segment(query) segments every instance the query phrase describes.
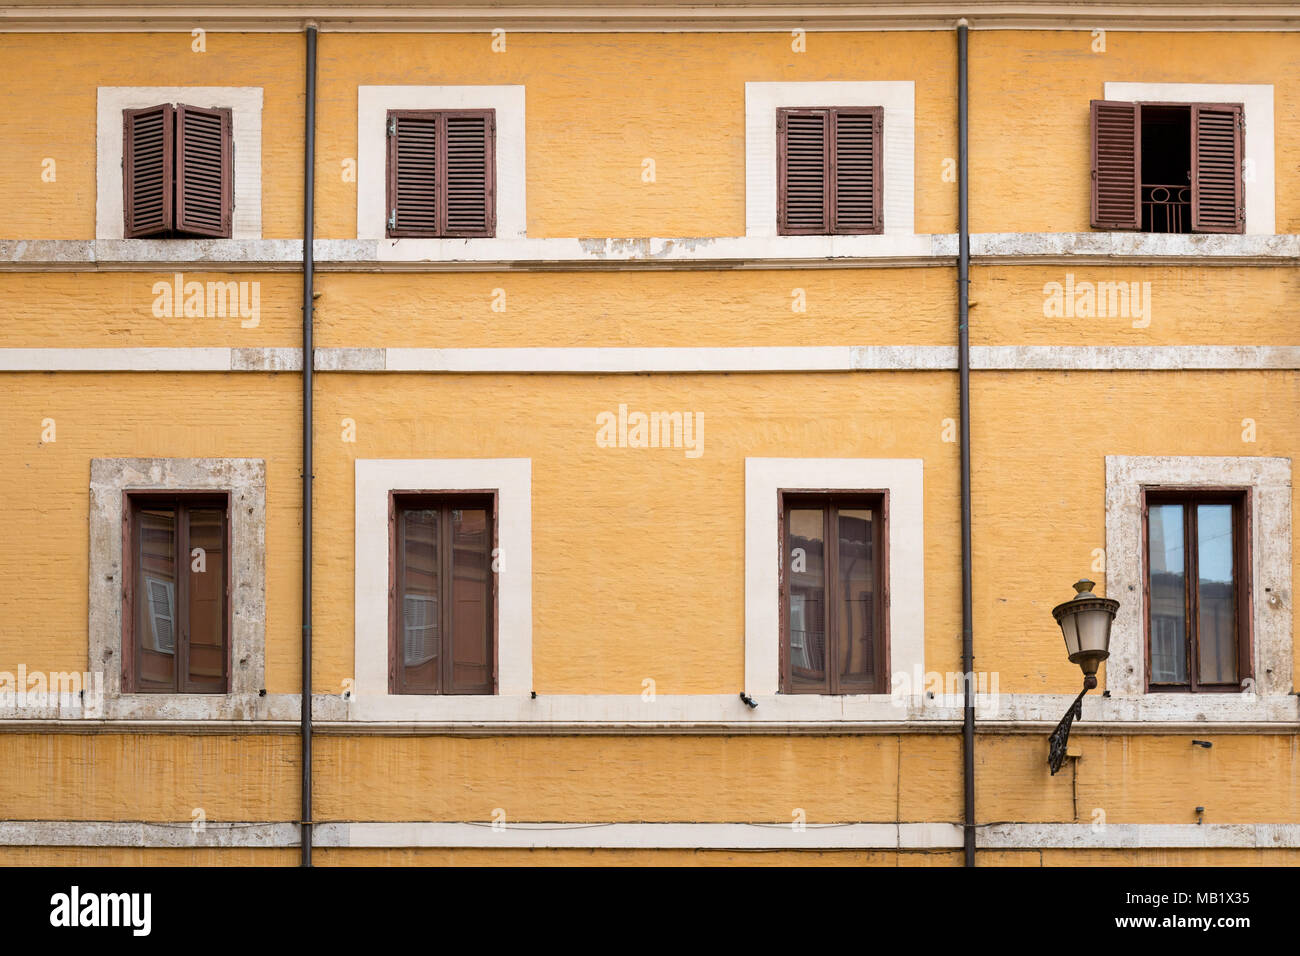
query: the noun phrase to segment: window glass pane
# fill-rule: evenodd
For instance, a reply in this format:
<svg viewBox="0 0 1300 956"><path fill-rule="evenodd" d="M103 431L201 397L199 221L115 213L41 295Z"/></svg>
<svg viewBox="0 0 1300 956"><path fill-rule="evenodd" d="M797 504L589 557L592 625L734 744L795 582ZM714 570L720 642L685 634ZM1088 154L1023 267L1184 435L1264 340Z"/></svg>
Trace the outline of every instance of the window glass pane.
<svg viewBox="0 0 1300 956"><path fill-rule="evenodd" d="M1150 654L1152 683L1187 683L1186 591L1184 551L1184 512L1181 504L1152 504L1148 510L1148 543L1150 559Z"/></svg>
<svg viewBox="0 0 1300 956"><path fill-rule="evenodd" d="M225 592L224 511L214 508L190 509L189 516L189 681L219 683L224 681L226 653L224 642Z"/></svg>
<svg viewBox="0 0 1300 956"><path fill-rule="evenodd" d="M452 559L453 644L451 693L492 693L492 625L490 611L492 538L488 512L482 508L453 508L451 512L453 553Z"/></svg>
<svg viewBox="0 0 1300 956"><path fill-rule="evenodd" d="M1202 504L1197 506L1198 628L1199 681L1205 683L1237 683L1237 629L1234 572L1234 525L1232 504Z"/></svg>
<svg viewBox="0 0 1300 956"><path fill-rule="evenodd" d="M158 690L175 690L176 614L176 587L175 560L176 542L175 511L170 508L145 508L137 511L138 543L135 577L135 642L141 689Z"/></svg>
<svg viewBox="0 0 1300 956"><path fill-rule="evenodd" d="M436 510L402 510L399 515L401 552L397 558L400 574L398 607L401 618L399 622L404 686L408 692L437 693L439 673L439 611L438 600L440 576L438 539L440 518Z"/></svg>
<svg viewBox="0 0 1300 956"><path fill-rule="evenodd" d="M873 535L874 531L873 511L866 508L845 508L838 511L838 579L836 588L839 619L839 670L844 691L870 692L875 684L877 641Z"/></svg>
<svg viewBox="0 0 1300 956"><path fill-rule="evenodd" d="M796 508L788 510L787 574L790 580L788 618L787 622L791 670L791 692L828 691L826 662L824 509Z"/></svg>

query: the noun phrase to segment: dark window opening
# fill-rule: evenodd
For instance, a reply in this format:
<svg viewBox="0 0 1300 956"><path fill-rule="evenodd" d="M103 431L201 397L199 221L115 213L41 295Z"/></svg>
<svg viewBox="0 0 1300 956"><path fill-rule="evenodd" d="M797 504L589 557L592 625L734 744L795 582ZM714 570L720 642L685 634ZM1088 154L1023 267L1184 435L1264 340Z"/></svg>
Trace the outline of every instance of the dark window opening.
<svg viewBox="0 0 1300 956"><path fill-rule="evenodd" d="M1144 550L1148 688L1163 691L1239 691L1251 676L1248 499L1244 491L1180 492L1149 490L1144 494Z"/></svg>
<svg viewBox="0 0 1300 956"><path fill-rule="evenodd" d="M390 692L401 694L492 694L496 684L495 641L496 596L494 563L495 501L491 494L393 494L390 509Z"/></svg>
<svg viewBox="0 0 1300 956"><path fill-rule="evenodd" d="M1191 233L1191 106L1144 106L1141 110L1141 173L1142 231L1157 233Z"/></svg>
<svg viewBox="0 0 1300 956"><path fill-rule="evenodd" d="M888 693L887 602L885 595L886 567L886 496L782 493L782 560L781 693L843 694Z"/></svg>
<svg viewBox="0 0 1300 956"><path fill-rule="evenodd" d="M141 493L129 495L124 538L123 685L127 693L227 693L229 668L229 542L228 501L226 495Z"/></svg>

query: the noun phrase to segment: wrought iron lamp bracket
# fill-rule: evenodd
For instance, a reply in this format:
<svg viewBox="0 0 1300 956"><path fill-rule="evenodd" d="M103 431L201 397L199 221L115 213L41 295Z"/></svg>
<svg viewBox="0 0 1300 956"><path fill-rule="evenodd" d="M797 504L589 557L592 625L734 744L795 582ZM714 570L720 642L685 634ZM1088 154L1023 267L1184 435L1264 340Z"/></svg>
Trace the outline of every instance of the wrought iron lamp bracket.
<svg viewBox="0 0 1300 956"><path fill-rule="evenodd" d="M1082 700L1090 688L1086 682L1084 688L1069 707L1063 717L1049 737L1049 754L1048 761L1051 775L1055 775L1059 770L1067 754L1069 734L1074 720L1082 718Z"/></svg>

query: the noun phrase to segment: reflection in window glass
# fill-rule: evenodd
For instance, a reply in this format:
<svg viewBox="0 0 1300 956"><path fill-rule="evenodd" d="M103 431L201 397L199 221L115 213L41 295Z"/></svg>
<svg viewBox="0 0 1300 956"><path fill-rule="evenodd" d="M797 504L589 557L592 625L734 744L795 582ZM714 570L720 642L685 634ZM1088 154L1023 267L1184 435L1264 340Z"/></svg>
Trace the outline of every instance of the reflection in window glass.
<svg viewBox="0 0 1300 956"><path fill-rule="evenodd" d="M1151 632L1151 683L1181 683L1187 680L1187 649L1184 525L1184 510L1182 504L1160 504L1150 506L1148 518L1150 568Z"/></svg>
<svg viewBox="0 0 1300 956"><path fill-rule="evenodd" d="M1234 548L1233 509L1231 504L1216 504L1197 505L1197 570L1199 681L1203 683L1237 683L1237 628L1234 571Z"/></svg>

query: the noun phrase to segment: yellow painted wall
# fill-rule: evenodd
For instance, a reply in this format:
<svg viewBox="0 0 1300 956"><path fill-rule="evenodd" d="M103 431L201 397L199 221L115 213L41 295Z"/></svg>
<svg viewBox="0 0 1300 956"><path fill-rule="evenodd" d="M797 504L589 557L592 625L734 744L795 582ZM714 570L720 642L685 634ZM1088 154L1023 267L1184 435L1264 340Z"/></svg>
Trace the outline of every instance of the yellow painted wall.
<svg viewBox="0 0 1300 956"><path fill-rule="evenodd" d="M1091 158L1089 100L1103 99L1105 82L1271 84L1274 88L1276 192L1276 230L1280 233L1300 233L1300 194L1295 187L1295 170L1300 164L1300 120L1291 106L1300 98L1300 48L1293 33L1147 32L1106 31L1105 52L1094 52L1090 28L1077 31L972 31L970 42L971 231L976 232L1090 232Z"/></svg>
<svg viewBox="0 0 1300 956"><path fill-rule="evenodd" d="M81 671L87 663L90 460L97 457L251 457L267 462L266 688L270 694L298 691L300 618L301 376L287 373L7 373L0 378L0 447L0 487L5 490L6 535L0 536L0 580L22 581L24 586L0 588L0 617L5 623L5 638L0 643L0 670L14 671L21 662L30 670ZM42 442L44 419L54 420L55 442Z"/></svg>

